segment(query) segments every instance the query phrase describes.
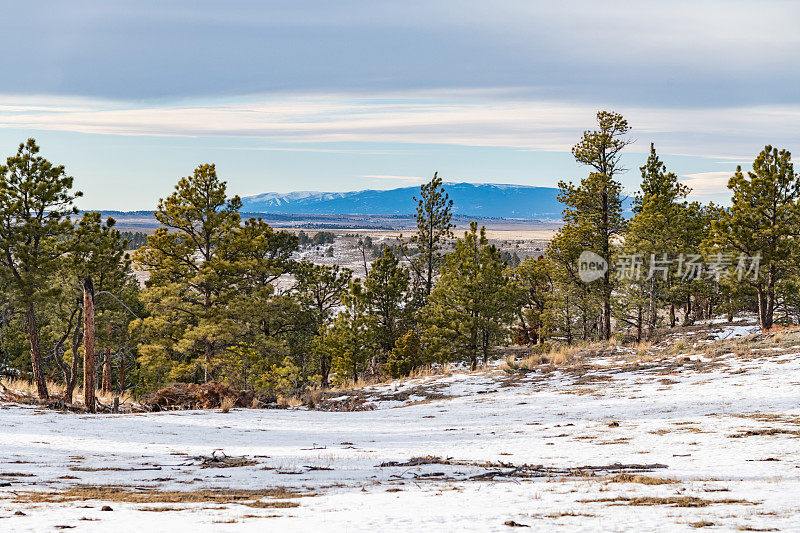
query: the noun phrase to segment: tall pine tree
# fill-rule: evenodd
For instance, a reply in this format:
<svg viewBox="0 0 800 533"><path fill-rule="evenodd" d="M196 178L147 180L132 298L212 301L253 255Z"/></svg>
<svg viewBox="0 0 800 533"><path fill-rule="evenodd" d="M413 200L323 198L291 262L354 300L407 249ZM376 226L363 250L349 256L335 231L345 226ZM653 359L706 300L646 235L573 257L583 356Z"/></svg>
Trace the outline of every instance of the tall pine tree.
<svg viewBox="0 0 800 533"><path fill-rule="evenodd" d="M750 284L756 289L760 324L764 331L772 327L777 300L776 288L780 282L792 276L798 270L798 238L800 234L800 176L794 173L790 152L767 145L755 159L751 171L745 174L740 165L727 185L733 194L731 207L721 218L713 223L714 237L723 250L752 257L760 256L758 276L745 276L742 281Z"/></svg>
<svg viewBox="0 0 800 533"><path fill-rule="evenodd" d="M666 166L659 158L652 142L646 164L640 168L642 178L641 193L634 198L634 216L629 222L625 236L625 250L628 254L641 256L646 270L643 274L647 308L646 319L647 339L652 338L657 322L657 316L664 291L671 281L669 269L670 261L675 258L680 251L681 232L686 230L686 197L689 192L689 188L679 183L676 174L667 171Z"/></svg>
<svg viewBox="0 0 800 533"><path fill-rule="evenodd" d="M625 220L622 216L622 187L616 176L625 170L621 165L621 152L631 142L626 136L630 129L628 122L619 114L602 110L597 114L598 130L586 130L581 139L571 150L576 160L594 170L576 186L570 183L560 182L559 200L565 205L563 216L564 221L578 230L581 245L605 259L609 265L613 264L615 238L623 232ZM608 340L611 335L612 296L614 285L610 267L598 282L598 293L602 305L601 328L601 337Z"/></svg>
<svg viewBox="0 0 800 533"><path fill-rule="evenodd" d="M52 277L59 267L60 257L67 249L73 228L69 215L78 213L72 202L82 193L71 191L74 178L67 176L63 166L55 166L39 154L39 147L33 138L20 145L16 155L8 158L5 165L0 166L0 273L6 279L15 301L24 312L30 349L32 371L39 397L46 400L49 396L44 371L39 336L38 307L57 289L52 283Z"/></svg>
<svg viewBox="0 0 800 533"><path fill-rule="evenodd" d="M414 283L418 296L422 304L426 301L432 290L435 278L444 260L443 246L453 235L451 229L455 226L451 223L453 202L444 190L441 178L435 173L431 181L420 186L420 196L413 199L417 204L416 214L417 232L410 239L410 246L417 248L417 254L409 262L414 275Z"/></svg>

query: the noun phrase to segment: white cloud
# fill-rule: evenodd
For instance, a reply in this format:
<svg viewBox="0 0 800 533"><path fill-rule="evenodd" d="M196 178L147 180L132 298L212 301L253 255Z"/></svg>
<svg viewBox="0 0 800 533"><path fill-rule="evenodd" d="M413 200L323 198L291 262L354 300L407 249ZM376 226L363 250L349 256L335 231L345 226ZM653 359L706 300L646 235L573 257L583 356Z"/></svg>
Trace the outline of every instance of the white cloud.
<svg viewBox="0 0 800 533"><path fill-rule="evenodd" d="M510 89L492 88L485 90L467 90L384 93L369 96L348 94L315 94L298 96L279 94L195 103L181 102L151 105L101 100L0 96L0 127L35 130L53 130L112 135L239 137L257 138L288 143L305 150L304 144L339 142L364 143L410 143L505 147L529 150L568 151L583 130L592 127L596 110L608 107L600 103L557 102L523 98ZM618 107L633 127L632 136L640 141L631 150L644 153L652 139L661 153L747 160L767 143L792 149L800 129L800 105L702 109Z"/></svg>
<svg viewBox="0 0 800 533"><path fill-rule="evenodd" d="M728 198L731 194L727 188L728 181L733 174L733 171L713 171L688 174L681 177L687 178L680 181L685 185L689 186L692 190L690 197L699 200L710 200L724 198Z"/></svg>

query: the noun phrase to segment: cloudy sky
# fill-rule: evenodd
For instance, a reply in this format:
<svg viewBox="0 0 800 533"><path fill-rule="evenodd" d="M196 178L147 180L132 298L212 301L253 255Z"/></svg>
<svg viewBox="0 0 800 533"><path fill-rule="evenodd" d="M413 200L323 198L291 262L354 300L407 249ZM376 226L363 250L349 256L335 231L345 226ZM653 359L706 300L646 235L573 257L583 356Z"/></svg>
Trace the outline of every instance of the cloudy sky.
<svg viewBox="0 0 800 533"><path fill-rule="evenodd" d="M0 48L0 154L7 155L26 137L36 137L46 157L65 165L85 194L82 208L149 209L198 164L213 161L233 192L243 195L272 191L390 188L416 184L438 171L448 180L554 186L559 179L579 179L585 172L568 153L582 131L591 127L598 108L624 113L633 128L624 186L633 192L650 141L701 200L724 200L727 178L738 163L747 164L766 143L800 151L800 4L788 1L563 2L442 0L242 1L82 1L6 2Z"/></svg>

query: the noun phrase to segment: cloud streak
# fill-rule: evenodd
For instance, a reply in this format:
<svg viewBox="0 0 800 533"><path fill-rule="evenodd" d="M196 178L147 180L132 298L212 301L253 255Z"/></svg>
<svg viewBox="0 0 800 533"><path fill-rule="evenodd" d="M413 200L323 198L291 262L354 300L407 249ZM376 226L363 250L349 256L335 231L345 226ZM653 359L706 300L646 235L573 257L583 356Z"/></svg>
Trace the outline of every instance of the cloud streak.
<svg viewBox="0 0 800 533"><path fill-rule="evenodd" d="M150 105L94 99L0 96L0 127L30 130L44 130L127 136L228 137L253 138L286 143L286 150L327 149L319 146L308 148L303 145L326 143L444 144L466 146L501 147L541 151L568 151L583 130L592 127L596 110L606 107L601 104L549 101L521 97L510 89L490 88L483 90L389 92L366 96L340 93L297 95L277 94L195 102L179 102ZM614 109L625 115L633 127L632 135L640 141L632 150L644 152L652 139L663 153L746 160L768 143L791 149L800 128L800 105L778 105L703 109L687 108L683 109L627 106Z"/></svg>
<svg viewBox="0 0 800 533"><path fill-rule="evenodd" d="M800 62L800 4L783 0L723 0L648 2L571 0L566 2L451 0L340 0L307 0L302 2L235 0L220 2L185 0L158 2L135 0L76 0L69 2L5 2L3 13L7 23L0 35L0 70L14 75L0 76L0 93L73 95L136 99L301 91L380 91L497 85L526 87L549 99L618 99L630 103L668 107L678 105L729 107L757 103L797 103L798 69L790 67Z"/></svg>
<svg viewBox="0 0 800 533"><path fill-rule="evenodd" d="M687 174L681 177L686 178L680 181L691 188L690 198L701 201L716 200L720 198L729 196L729 192L727 188L728 181L733 174L731 171L713 171L709 172L702 172Z"/></svg>

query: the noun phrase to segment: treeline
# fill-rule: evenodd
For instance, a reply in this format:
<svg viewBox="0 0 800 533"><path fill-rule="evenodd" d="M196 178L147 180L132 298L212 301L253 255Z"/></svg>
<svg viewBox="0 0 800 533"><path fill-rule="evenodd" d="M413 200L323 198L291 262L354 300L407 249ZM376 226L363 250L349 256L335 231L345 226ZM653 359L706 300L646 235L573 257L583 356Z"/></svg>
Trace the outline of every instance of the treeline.
<svg viewBox="0 0 800 533"><path fill-rule="evenodd" d="M327 244L333 244L335 241L335 233L328 231L322 231L318 232L311 237L304 231L302 230L298 232L298 241L300 246L312 245L313 246Z"/></svg>
<svg viewBox="0 0 800 533"><path fill-rule="evenodd" d="M178 182L173 193L160 201L153 215L161 225L129 258L126 238L94 212L74 221L72 178L39 156L32 139L0 168L0 263L3 299L0 346L5 373L34 380L45 398L48 380L63 385L68 397L82 379L82 283L90 276L95 282L96 342L104 371L100 381L109 389L139 394L170 382L223 381L234 387L286 395L308 387L325 387L365 378L406 375L421 366L458 362L474 367L488 361L496 347L512 341L545 349L552 343L572 343L620 336L632 341L653 338L668 328L720 314L731 316L742 310L757 312L763 328L798 322L798 253L800 177L794 173L789 152L767 147L754 160L753 172L736 171L729 184L733 196L730 209L687 201L688 191L651 148L631 216L624 216L625 200L618 178L630 126L618 113L599 112L597 129L586 131L572 152L590 171L578 184L560 182L565 223L540 256L524 258L498 250L474 222L462 235L453 235L452 204L438 176L421 186L416 202L416 232L391 246L376 246L366 238L360 241L367 274L361 277L338 265L327 266L297 259L302 239L327 245L336 237L329 231L310 236L275 230L259 218L241 219L241 199L229 196L213 165L203 165ZM150 277L141 289L133 275L133 263ZM367 249L379 251L372 263L365 261Z"/></svg>
<svg viewBox="0 0 800 533"><path fill-rule="evenodd" d="M126 241L126 249L131 250L136 250L147 244L147 234L142 232L122 231L120 234L121 238Z"/></svg>
<svg viewBox="0 0 800 533"><path fill-rule="evenodd" d="M627 121L617 113L599 112L598 129L585 132L573 149L575 159L589 168L589 175L578 184L560 182L564 224L538 262L524 261L518 271L519 284L526 294L518 332L521 341L537 343L553 337L569 343L577 340L608 339L617 332L637 340L652 339L659 328L693 324L697 320L721 314L731 319L740 311L756 312L762 329L769 330L776 321L786 325L798 323L798 287L800 276L797 235L800 228L800 177L794 173L790 152L767 146L757 156L749 173L738 167L727 185L732 194L730 208L687 201L688 190L666 166L651 143L649 158L641 168L641 188L633 199L633 217L623 217L624 197L618 177L622 171L621 154L629 142Z"/></svg>
<svg viewBox="0 0 800 533"><path fill-rule="evenodd" d="M128 388L135 382L134 371L138 342L133 331L133 317L145 313L139 297L139 287L132 274L130 257L126 251L128 243L114 227L114 220L110 218L103 222L99 213L87 212L78 220L72 219L78 212L73 203L82 193L72 191L73 178L66 175L64 167L54 165L39 155L39 146L30 138L0 168L0 348L0 371L8 376L28 378L34 381L40 398L47 399L50 394L48 382L59 382L64 389L63 400L71 402L74 389L82 383L84 332L84 323L91 318L84 315L84 288L88 282L93 287L97 311L91 316L97 320L91 344L100 356L101 367L108 367L113 357L121 388ZM110 378L102 384L110 388Z"/></svg>

